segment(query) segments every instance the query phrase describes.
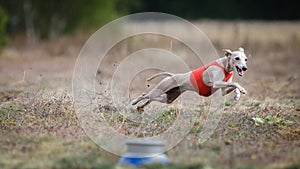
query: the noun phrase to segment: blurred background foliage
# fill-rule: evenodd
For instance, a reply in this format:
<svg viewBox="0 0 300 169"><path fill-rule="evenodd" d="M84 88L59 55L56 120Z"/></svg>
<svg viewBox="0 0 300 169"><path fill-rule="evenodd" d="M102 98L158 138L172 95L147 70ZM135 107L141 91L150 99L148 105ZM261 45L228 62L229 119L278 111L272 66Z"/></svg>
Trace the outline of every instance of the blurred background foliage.
<svg viewBox="0 0 300 169"><path fill-rule="evenodd" d="M166 0L80 0L51 0L47 1L35 0L0 0L0 44L3 45L7 42L7 37L19 33L24 33L29 37L36 39L49 39L54 38L66 33L71 33L75 31L80 31L93 28L97 28L114 19L121 16L132 13L149 11L169 13L188 19L236 19L267 20L298 20L300 17L300 13L298 9L300 3L296 0L290 0L285 2L277 0L208 0L174 0L170 1Z"/></svg>
<svg viewBox="0 0 300 169"><path fill-rule="evenodd" d="M0 46L1 46L5 45L7 41L6 30L7 19L7 15L4 11L0 5Z"/></svg>

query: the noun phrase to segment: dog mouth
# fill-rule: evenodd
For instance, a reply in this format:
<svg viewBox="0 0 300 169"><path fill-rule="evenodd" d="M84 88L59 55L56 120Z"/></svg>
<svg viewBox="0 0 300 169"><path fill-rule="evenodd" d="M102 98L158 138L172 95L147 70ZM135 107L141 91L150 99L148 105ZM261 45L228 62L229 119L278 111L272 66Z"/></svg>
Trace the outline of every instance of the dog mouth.
<svg viewBox="0 0 300 169"><path fill-rule="evenodd" d="M244 71L237 66L236 65L236 69L239 76L243 76L244 72Z"/></svg>

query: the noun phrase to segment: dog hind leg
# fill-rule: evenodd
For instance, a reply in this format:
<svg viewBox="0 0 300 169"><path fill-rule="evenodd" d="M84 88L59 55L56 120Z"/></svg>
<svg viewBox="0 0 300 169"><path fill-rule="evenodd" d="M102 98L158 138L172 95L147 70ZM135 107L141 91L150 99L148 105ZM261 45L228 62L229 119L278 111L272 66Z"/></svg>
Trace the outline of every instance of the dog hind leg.
<svg viewBox="0 0 300 169"><path fill-rule="evenodd" d="M147 98L145 98L146 94L147 93L144 93L132 101L132 105L135 105L141 101Z"/></svg>
<svg viewBox="0 0 300 169"><path fill-rule="evenodd" d="M164 79L159 83L159 84L146 94L143 94L137 98L132 102L132 105L136 105L139 102L145 99L147 99L151 102L152 101L157 101L163 103L170 103L174 101L181 93L181 92L179 89L177 81L172 77L168 77Z"/></svg>

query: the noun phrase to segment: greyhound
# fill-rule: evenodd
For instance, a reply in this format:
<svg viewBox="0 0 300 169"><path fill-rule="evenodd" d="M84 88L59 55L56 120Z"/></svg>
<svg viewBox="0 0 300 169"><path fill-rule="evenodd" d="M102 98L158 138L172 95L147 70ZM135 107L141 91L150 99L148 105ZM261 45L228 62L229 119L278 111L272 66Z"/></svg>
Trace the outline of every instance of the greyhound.
<svg viewBox="0 0 300 169"><path fill-rule="evenodd" d="M141 101L146 99L147 101L143 104L137 107L137 110L143 111L145 106L151 102L156 101L169 104L173 102L178 96L186 91L191 91L198 92L200 96L208 97L219 89L221 89L223 96L230 93L234 90L235 94L234 99L239 101L241 94L246 94L247 92L242 86L235 82L232 82L233 72L236 72L239 76L243 76L244 72L248 69L246 64L247 62L247 58L242 47L241 47L236 51L232 51L228 49L222 49L225 53L224 57L220 58L209 64L192 71L185 73L179 74L175 74L167 72L163 72L156 74L146 80L149 81L160 76L167 76L148 93L144 93L132 101L132 105L135 105Z"/></svg>

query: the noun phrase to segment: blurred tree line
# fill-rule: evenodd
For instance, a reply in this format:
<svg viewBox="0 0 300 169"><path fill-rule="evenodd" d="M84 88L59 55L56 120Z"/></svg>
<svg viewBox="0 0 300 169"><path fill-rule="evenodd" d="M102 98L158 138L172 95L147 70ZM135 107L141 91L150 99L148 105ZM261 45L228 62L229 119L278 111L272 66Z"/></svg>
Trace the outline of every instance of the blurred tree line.
<svg viewBox="0 0 300 169"><path fill-rule="evenodd" d="M288 0L284 1L280 0L168 0L141 0L138 5L134 4L129 8L131 13L147 11L159 12L163 12L168 13L188 19L198 19L202 18L209 19L228 19L265 20L296 20L300 19L300 9L299 11L300 1L298 0Z"/></svg>
<svg viewBox="0 0 300 169"><path fill-rule="evenodd" d="M300 0L289 0L285 2L277 0L168 0L80 0L50 0L46 1L40 0L0 0L0 45L4 45L7 39L5 35L11 35L17 33L24 32L30 37L40 39L46 39L56 37L62 34L75 31L94 27L98 27L120 16L132 13L149 11L170 13L188 19L198 19L202 18L213 19L245 19L268 20L296 20L300 18L300 13L298 9Z"/></svg>
<svg viewBox="0 0 300 169"><path fill-rule="evenodd" d="M120 0L53 0L46 1L40 0L0 0L0 22L2 17L6 26L6 32L9 34L24 32L29 36L33 36L39 39L45 39L52 38L65 33L71 32L77 29L82 29L99 26L125 13L125 8L119 10L116 5Z"/></svg>

